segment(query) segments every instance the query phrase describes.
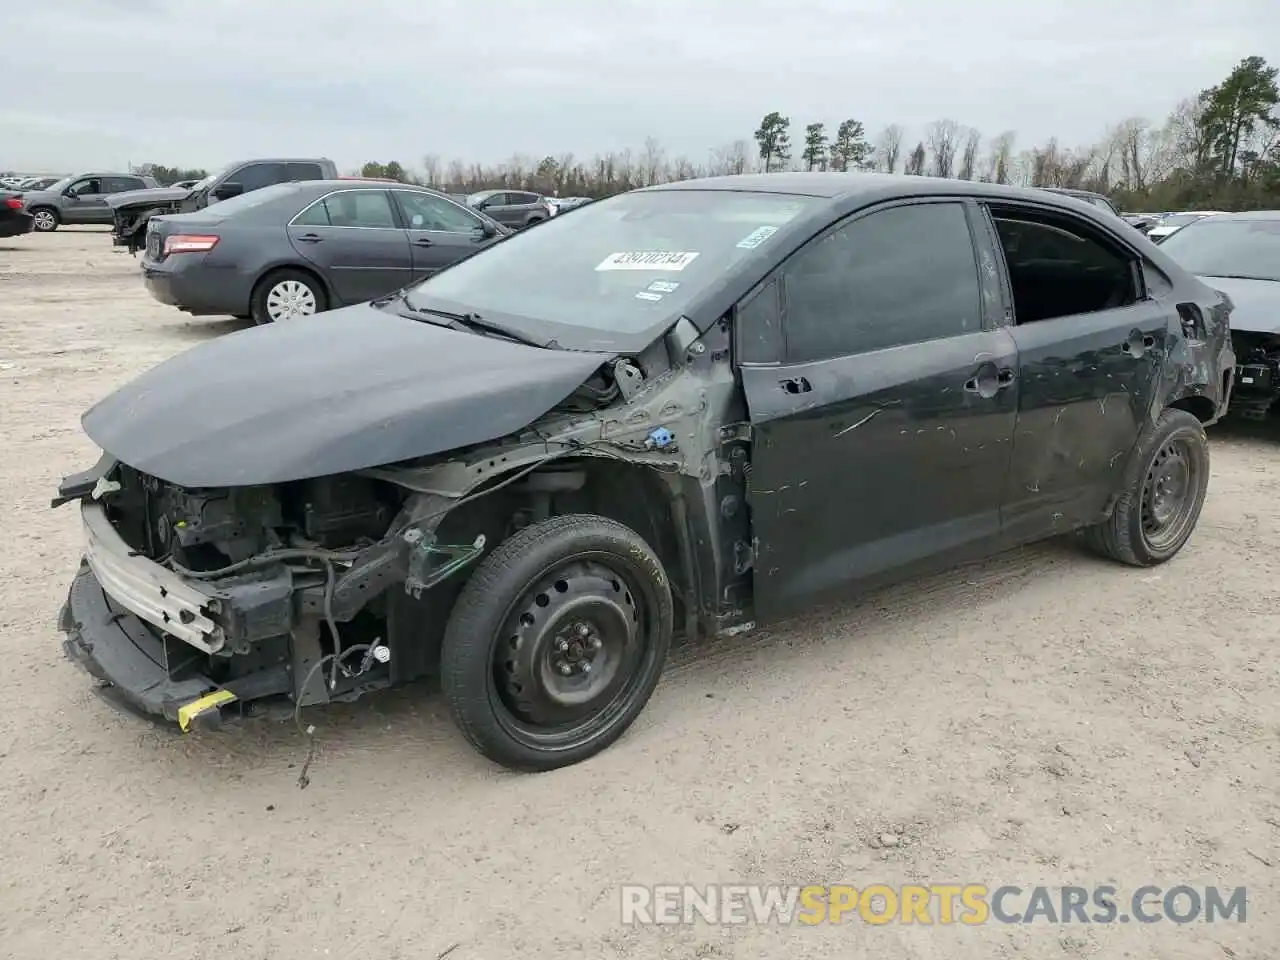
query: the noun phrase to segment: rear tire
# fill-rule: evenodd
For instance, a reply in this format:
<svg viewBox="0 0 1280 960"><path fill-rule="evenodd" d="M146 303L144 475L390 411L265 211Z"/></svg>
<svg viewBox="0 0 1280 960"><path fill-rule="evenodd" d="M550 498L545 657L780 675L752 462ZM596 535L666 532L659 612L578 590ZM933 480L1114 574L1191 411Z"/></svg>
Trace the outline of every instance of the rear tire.
<svg viewBox="0 0 1280 960"><path fill-rule="evenodd" d="M1184 410L1167 408L1141 438L1125 475L1123 491L1109 519L1085 531L1085 540L1094 551L1128 565L1146 567L1162 564L1177 554L1193 533L1206 497L1210 463L1208 440L1200 420Z"/></svg>
<svg viewBox="0 0 1280 960"><path fill-rule="evenodd" d="M33 231L38 232L52 232L56 231L61 222L60 216L55 209L47 207L37 207L30 212L33 218Z"/></svg>
<svg viewBox="0 0 1280 960"><path fill-rule="evenodd" d="M281 269L272 272L260 280L255 287L251 297L251 316L255 323L261 325L281 320L302 318L327 310L327 299L323 286L312 276L299 270Z"/></svg>
<svg viewBox="0 0 1280 960"><path fill-rule="evenodd" d="M454 605L440 649L442 686L456 723L473 746L487 758L516 771L545 771L577 763L605 749L622 735L640 713L658 684L673 631L673 604L667 575L657 555L635 531L613 520L593 515L564 515L530 525L501 543L474 571Z"/></svg>

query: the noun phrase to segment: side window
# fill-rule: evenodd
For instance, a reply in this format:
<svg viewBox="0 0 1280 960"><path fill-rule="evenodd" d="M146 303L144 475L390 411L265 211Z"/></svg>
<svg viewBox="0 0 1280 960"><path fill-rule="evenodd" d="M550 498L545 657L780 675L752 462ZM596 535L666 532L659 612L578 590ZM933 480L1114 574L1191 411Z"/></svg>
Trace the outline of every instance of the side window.
<svg viewBox="0 0 1280 960"><path fill-rule="evenodd" d="M102 180L102 191L107 194L122 192L139 188L133 185L133 181L129 178L121 177L104 177Z"/></svg>
<svg viewBox="0 0 1280 960"><path fill-rule="evenodd" d="M1154 298L1163 297L1173 292L1173 283L1159 268L1149 261L1144 260L1142 267L1143 277L1148 295Z"/></svg>
<svg viewBox="0 0 1280 960"><path fill-rule="evenodd" d="M284 165L279 163L256 163L247 165L229 177L227 181L241 183L244 194L284 180Z"/></svg>
<svg viewBox="0 0 1280 960"><path fill-rule="evenodd" d="M774 279L739 304L734 312L736 357L739 363L752 364L776 363L784 359L784 349L780 319L779 283Z"/></svg>
<svg viewBox="0 0 1280 960"><path fill-rule="evenodd" d="M383 228L395 228L397 225L388 195L385 191L363 190L365 191L350 191L332 195L324 201L331 226L340 227Z"/></svg>
<svg viewBox="0 0 1280 960"><path fill-rule="evenodd" d="M325 201L320 199L298 214L292 221L292 225L303 226L327 226L331 225Z"/></svg>
<svg viewBox="0 0 1280 960"><path fill-rule="evenodd" d="M537 203L539 199L538 195L530 193L508 194L510 204L528 205Z"/></svg>
<svg viewBox="0 0 1280 960"><path fill-rule="evenodd" d="M459 206L436 196L408 191L393 191L403 213L405 223L412 229L416 229L460 233L472 233L481 226L481 221Z"/></svg>
<svg viewBox="0 0 1280 960"><path fill-rule="evenodd" d="M492 207L508 205L513 202L513 194L499 192L490 195L484 199L486 207Z"/></svg>
<svg viewBox="0 0 1280 960"><path fill-rule="evenodd" d="M1015 323L1020 324L1123 307L1136 302L1138 293L1134 265L1128 255L1108 244L1083 223L1064 216L1044 217L1026 212L993 208L992 213L1008 270L1014 302Z"/></svg>
<svg viewBox="0 0 1280 960"><path fill-rule="evenodd" d="M323 173L319 165L314 163L286 163L284 179L288 182L316 180L324 179Z"/></svg>
<svg viewBox="0 0 1280 960"><path fill-rule="evenodd" d="M808 245L784 268L787 358L795 363L860 353L974 332L981 328L978 273L972 237L962 203L929 203L886 209L848 222Z"/></svg>
<svg viewBox="0 0 1280 960"><path fill-rule="evenodd" d="M71 192L77 196L82 196L95 195L102 192L100 179L94 178L87 178L76 182L69 188Z"/></svg>

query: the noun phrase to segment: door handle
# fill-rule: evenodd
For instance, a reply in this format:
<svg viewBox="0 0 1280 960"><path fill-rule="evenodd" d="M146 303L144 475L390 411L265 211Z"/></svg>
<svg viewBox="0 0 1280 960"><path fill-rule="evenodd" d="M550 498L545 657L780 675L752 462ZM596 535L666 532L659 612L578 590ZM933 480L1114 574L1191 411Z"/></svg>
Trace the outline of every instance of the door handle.
<svg viewBox="0 0 1280 960"><path fill-rule="evenodd" d="M810 382L804 377L786 378L779 381L780 388L787 394L794 395L811 392L812 388Z"/></svg>
<svg viewBox="0 0 1280 960"><path fill-rule="evenodd" d="M1002 390L1006 389L1016 381L1016 375L1014 370L1010 368L995 369L992 365L987 365L976 375L964 383L964 390L977 395L985 399L990 399Z"/></svg>
<svg viewBox="0 0 1280 960"><path fill-rule="evenodd" d="M424 237L415 239L413 242L415 246L424 247L429 247L434 245L432 240Z"/></svg>
<svg viewBox="0 0 1280 960"><path fill-rule="evenodd" d="M297 238L300 242L313 243L317 243L322 242L323 238L312 233L302 235Z"/></svg>

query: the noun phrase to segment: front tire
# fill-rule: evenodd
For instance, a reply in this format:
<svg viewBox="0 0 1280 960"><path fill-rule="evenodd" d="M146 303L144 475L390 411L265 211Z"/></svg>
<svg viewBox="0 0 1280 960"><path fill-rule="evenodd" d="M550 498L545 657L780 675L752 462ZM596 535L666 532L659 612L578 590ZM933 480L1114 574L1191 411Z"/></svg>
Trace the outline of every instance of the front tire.
<svg viewBox="0 0 1280 960"><path fill-rule="evenodd" d="M503 542L476 568L454 605L441 646L441 683L457 726L480 753L503 766L520 771L544 771L575 764L601 751L618 739L641 712L659 681L673 631L673 604L667 575L657 555L635 531L612 520L594 515L565 515L530 525Z"/></svg>
<svg viewBox="0 0 1280 960"><path fill-rule="evenodd" d="M322 286L313 276L298 270L282 269L270 273L257 284L251 297L251 315L255 323L261 325L278 321L305 317L327 310L327 299Z"/></svg>
<svg viewBox="0 0 1280 960"><path fill-rule="evenodd" d="M52 232L56 231L61 222L60 216L56 210L46 207L40 207L30 211L33 218L33 228L35 232Z"/></svg>
<svg viewBox="0 0 1280 960"><path fill-rule="evenodd" d="M1097 552L1128 565L1146 567L1162 564L1177 554L1193 533L1206 497L1210 463L1208 441L1202 423L1187 411L1171 408L1165 410L1141 439L1125 476L1123 490L1110 518L1086 531L1086 541Z"/></svg>

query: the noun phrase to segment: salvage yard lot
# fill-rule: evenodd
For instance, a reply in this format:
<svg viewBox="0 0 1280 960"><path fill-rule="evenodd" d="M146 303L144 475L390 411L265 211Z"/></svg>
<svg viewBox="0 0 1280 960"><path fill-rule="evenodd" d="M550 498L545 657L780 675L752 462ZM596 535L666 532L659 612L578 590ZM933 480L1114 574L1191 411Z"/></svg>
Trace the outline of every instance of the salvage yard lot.
<svg viewBox="0 0 1280 960"><path fill-rule="evenodd" d="M74 509L48 510L57 480L97 459L77 420L83 409L134 374L196 343L241 327L232 320L193 320L147 297L134 259L113 250L105 231L66 230L0 242L0 511L0 651L8 687L0 704L0 956L434 958L456 944L451 960L586 957L870 956L929 960L1031 956L1273 957L1280 926L1276 878L1280 865L1280 431L1213 428L1210 494L1195 537L1175 560L1155 570L1124 569L1058 541L871 596L735 640L678 650L651 704L619 744L586 763L541 776L513 775L487 763L466 746L430 688L412 688L309 714L319 745L306 791L296 785L307 744L292 725L257 721L218 735L189 739L116 712L93 694L88 676L62 660L54 621L81 546ZM620 884L711 883L1116 884L1248 886L1247 924L888 926L623 928L619 923ZM897 846L872 845L887 832L901 838Z"/></svg>

